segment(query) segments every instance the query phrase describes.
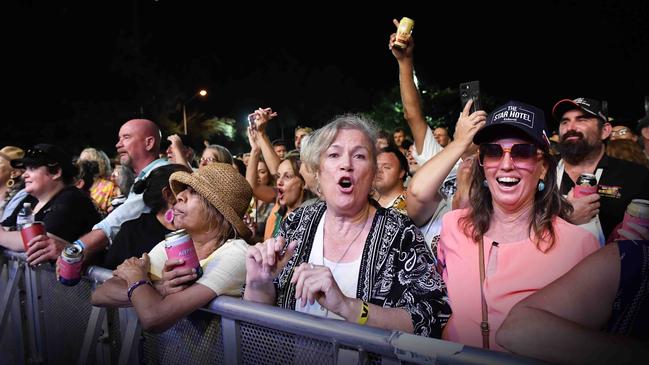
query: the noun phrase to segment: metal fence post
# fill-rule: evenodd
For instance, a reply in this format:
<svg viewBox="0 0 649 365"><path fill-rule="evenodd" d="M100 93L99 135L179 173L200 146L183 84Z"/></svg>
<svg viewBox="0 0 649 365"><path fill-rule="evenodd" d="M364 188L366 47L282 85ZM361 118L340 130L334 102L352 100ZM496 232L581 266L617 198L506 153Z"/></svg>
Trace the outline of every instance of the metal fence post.
<svg viewBox="0 0 649 365"><path fill-rule="evenodd" d="M23 274L23 264L19 262L18 268L14 276L10 277L9 272L9 268L7 264L7 276L11 278L9 278L5 291L0 301L0 341L5 331L5 326L8 321L10 311L10 307L14 296L18 288L19 283L22 278Z"/></svg>
<svg viewBox="0 0 649 365"><path fill-rule="evenodd" d="M28 265L25 265L25 281L26 297L25 304L27 317L29 354L29 362L37 364L42 363L47 359L43 313L41 306L41 298L42 294L40 282L41 270L38 268L32 268Z"/></svg>
<svg viewBox="0 0 649 365"><path fill-rule="evenodd" d="M134 355L133 351L138 349L142 331L140 323L133 309L129 310L133 312L134 316L130 316L126 328L122 342L122 346L119 358L118 365L124 365L128 364L132 362L131 360Z"/></svg>
<svg viewBox="0 0 649 365"><path fill-rule="evenodd" d="M224 359L224 363L228 365L239 365L241 360L240 357L240 326L237 320L229 318L221 317L222 334L224 353L223 352Z"/></svg>
<svg viewBox="0 0 649 365"><path fill-rule="evenodd" d="M85 333L82 347L77 364L82 365L88 363L89 361L88 357L92 346L97 346L97 342L100 332L101 332L104 319L106 313L105 309L93 306L91 311L90 318L88 322L88 326Z"/></svg>

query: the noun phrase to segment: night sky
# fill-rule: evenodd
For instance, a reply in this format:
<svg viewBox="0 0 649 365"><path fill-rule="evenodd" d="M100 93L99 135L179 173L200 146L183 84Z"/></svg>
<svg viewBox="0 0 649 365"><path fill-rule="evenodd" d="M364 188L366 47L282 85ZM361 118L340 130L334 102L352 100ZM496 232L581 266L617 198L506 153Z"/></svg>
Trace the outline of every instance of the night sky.
<svg viewBox="0 0 649 365"><path fill-rule="evenodd" d="M291 8L235 2L236 11L224 11L222 2L205 2L144 0L137 2L24 2L5 10L3 46L5 117L0 130L0 145L14 144L25 146L44 141L64 144L74 152L92 143L113 155L118 127L128 118L153 108L165 92L186 98L203 86L211 92L206 100L193 100L188 106L206 114L243 120L243 116L258 106L271 106L281 113L277 122L286 136L297 123L318 126L340 112L365 112L398 83L396 61L387 49L388 35L395 30L390 19L405 16L415 19L415 66L421 83L455 88L459 82L479 79L484 94L500 99L516 99L536 105L548 112L556 100L586 96L608 100L610 115L622 124L633 125L644 113L644 96L649 94L649 2L552 2L535 5L494 5L492 1L479 5L427 2L427 7L410 7L394 2L391 6L357 5L330 2L298 3ZM137 72L129 70L136 57L139 61Z"/></svg>

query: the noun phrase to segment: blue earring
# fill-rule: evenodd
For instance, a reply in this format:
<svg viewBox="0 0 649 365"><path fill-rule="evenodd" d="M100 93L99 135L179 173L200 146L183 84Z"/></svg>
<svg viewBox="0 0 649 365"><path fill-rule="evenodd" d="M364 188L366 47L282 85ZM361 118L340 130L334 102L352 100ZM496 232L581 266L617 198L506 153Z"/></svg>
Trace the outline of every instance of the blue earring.
<svg viewBox="0 0 649 365"><path fill-rule="evenodd" d="M488 183L486 179L484 180L483 180L482 184L484 187L488 187Z"/></svg>
<svg viewBox="0 0 649 365"><path fill-rule="evenodd" d="M545 188L545 184L543 180L539 180L538 186L537 188L539 192L542 192Z"/></svg>

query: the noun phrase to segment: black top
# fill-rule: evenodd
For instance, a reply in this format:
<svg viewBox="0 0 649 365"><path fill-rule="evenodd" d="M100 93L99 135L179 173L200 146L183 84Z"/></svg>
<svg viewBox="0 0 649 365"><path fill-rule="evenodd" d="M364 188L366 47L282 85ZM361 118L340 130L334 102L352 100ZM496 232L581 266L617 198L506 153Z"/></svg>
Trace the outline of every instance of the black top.
<svg viewBox="0 0 649 365"><path fill-rule="evenodd" d="M599 183L598 192L601 196L600 203L599 216L605 237L609 236L616 225L622 221L627 205L634 199L649 199L649 169L634 163L604 155L598 164L596 170L602 167L603 171ZM574 187L574 183L564 170L560 192L566 195L570 189Z"/></svg>
<svg viewBox="0 0 649 365"><path fill-rule="evenodd" d="M72 243L82 235L90 231L95 224L100 221L100 215L90 197L82 192L74 186L67 186L47 202L34 216L35 221L43 221L47 231ZM39 200L31 195L27 195L20 203L13 212L6 220L2 222L2 226L9 227L16 226L16 220L20 210L25 202L30 202L34 208Z"/></svg>
<svg viewBox="0 0 649 365"><path fill-rule="evenodd" d="M164 239L164 236L172 231L164 227L157 219L154 213L144 213L138 218L130 221L124 222L105 255L105 257L101 266L110 269L114 269L125 260L132 257L141 257L142 253L148 252L157 244Z"/></svg>
<svg viewBox="0 0 649 365"><path fill-rule="evenodd" d="M371 203L377 210L363 250L359 272L356 297L385 308L392 307L402 308L410 314L415 334L423 336L440 338L443 328L451 313L445 286L441 276L436 269L436 257L424 240L423 236L411 219L393 209L383 209L372 199ZM276 287L276 302L279 307L294 309L297 304L295 296L296 285L291 283L294 269L304 262L309 262L311 251L319 224L326 210L326 203L321 201L314 204L301 207L288 214L282 223L279 235L285 237L287 242L297 241L295 252L274 283Z"/></svg>

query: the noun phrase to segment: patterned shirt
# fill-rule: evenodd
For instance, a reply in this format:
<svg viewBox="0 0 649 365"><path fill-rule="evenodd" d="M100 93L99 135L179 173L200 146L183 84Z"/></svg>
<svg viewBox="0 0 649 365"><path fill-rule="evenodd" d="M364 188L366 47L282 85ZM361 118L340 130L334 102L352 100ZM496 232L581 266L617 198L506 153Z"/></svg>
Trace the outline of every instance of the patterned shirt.
<svg viewBox="0 0 649 365"><path fill-rule="evenodd" d="M382 307L402 308L410 314L415 334L439 338L451 312L447 299L445 286L440 275L436 269L436 260L421 233L409 218L391 209L384 209L371 200L377 210L362 253L356 297ZM295 285L290 283L294 268L309 260L313 241L320 221L326 209L326 202L320 202L313 205L302 207L290 213L282 223L279 234L286 238L286 242L298 241L294 254L275 282L277 293L277 305L284 308L295 309Z"/></svg>

